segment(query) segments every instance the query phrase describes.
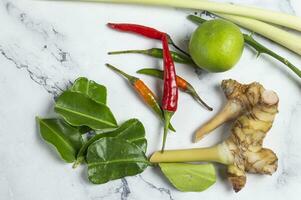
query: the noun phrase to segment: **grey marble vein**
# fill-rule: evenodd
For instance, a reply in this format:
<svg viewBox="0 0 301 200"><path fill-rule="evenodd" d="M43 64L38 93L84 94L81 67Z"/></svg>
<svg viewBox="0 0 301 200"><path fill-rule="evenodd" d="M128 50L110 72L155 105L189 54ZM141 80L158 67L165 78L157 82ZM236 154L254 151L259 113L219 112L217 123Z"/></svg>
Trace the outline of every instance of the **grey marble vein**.
<svg viewBox="0 0 301 200"><path fill-rule="evenodd" d="M71 57L70 53L64 49L65 36L61 33L53 26L47 22L38 20L25 13L10 1L2 0L2 5L4 6L8 16L16 20L15 26L22 26L26 28L28 32L21 40L17 35L7 35L7 38L0 39L0 52L2 56L13 63L17 68L26 70L32 80L44 87L46 91L55 96L56 96L70 84L70 81L73 80L78 72L78 65ZM28 43L30 42L34 36L34 43Z"/></svg>
<svg viewBox="0 0 301 200"><path fill-rule="evenodd" d="M16 20L23 25L30 31L37 34L43 38L46 43L49 43L43 46L43 50L47 50L51 52L50 53L57 61L61 62L63 66L68 67L68 61L72 59L71 58L69 53L63 50L63 48L57 43L61 40L65 40L65 36L58 31L54 26L46 22L34 19L14 5L12 2L3 0L7 13Z"/></svg>
<svg viewBox="0 0 301 200"><path fill-rule="evenodd" d="M6 10L8 14L14 17L20 22L23 24L29 29L34 32L36 32L40 34L44 37L45 40L54 37L63 37L63 35L56 30L52 25L46 23L33 20L31 17L16 6L10 1L2 0L3 4L4 3Z"/></svg>
<svg viewBox="0 0 301 200"><path fill-rule="evenodd" d="M131 193L128 182L127 182L126 178L122 178L121 181L121 185L118 189L117 187L116 191L118 194L119 192L121 196L120 197L121 200L127 200L129 196L130 192Z"/></svg>
<svg viewBox="0 0 301 200"><path fill-rule="evenodd" d="M121 200L126 200L131 192L127 181L124 177L122 180L121 178L122 185L122 189L123 187L121 194Z"/></svg>
<svg viewBox="0 0 301 200"><path fill-rule="evenodd" d="M5 58L13 63L17 68L21 69L25 69L28 73L31 79L38 84L45 88L46 91L55 97L65 88L58 82L53 82L49 76L45 73L42 73L40 69L35 67L35 66L25 64L25 63L19 60L19 58L14 56L14 48L5 49L4 47L0 46L0 51L1 55L5 57ZM70 81L66 82L69 83Z"/></svg>
<svg viewBox="0 0 301 200"><path fill-rule="evenodd" d="M142 175L137 176L145 183L149 186L147 187L149 187L158 191L161 193L162 193L166 194L169 198L169 200L175 200L172 195L171 191L170 190L166 188L160 187L155 186L154 184L146 180L142 177Z"/></svg>

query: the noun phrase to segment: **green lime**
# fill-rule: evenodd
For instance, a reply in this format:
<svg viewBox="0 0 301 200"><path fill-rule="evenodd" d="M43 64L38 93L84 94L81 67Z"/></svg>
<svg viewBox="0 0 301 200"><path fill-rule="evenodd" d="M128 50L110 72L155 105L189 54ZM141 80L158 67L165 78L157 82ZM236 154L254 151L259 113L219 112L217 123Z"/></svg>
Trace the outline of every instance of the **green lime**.
<svg viewBox="0 0 301 200"><path fill-rule="evenodd" d="M194 32L191 37L189 45L189 51L191 56L193 60L199 67L204 69L210 72L223 72L228 70L232 68L239 60L242 54L244 43L243 36L238 26L226 20L217 19L205 22L198 27Z"/></svg>

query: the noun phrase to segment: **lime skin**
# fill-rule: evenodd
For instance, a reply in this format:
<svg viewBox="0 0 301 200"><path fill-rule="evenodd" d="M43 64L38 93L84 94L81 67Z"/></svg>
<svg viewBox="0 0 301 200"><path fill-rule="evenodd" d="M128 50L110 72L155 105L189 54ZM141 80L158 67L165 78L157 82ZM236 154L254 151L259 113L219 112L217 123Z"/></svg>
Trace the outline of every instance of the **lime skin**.
<svg viewBox="0 0 301 200"><path fill-rule="evenodd" d="M223 72L228 70L232 68L239 60L242 54L244 45L244 39L239 27L231 22L224 20L220 19L216 19L205 22L198 27L193 33L190 40L189 45L189 52L193 60L197 66L210 72Z"/></svg>

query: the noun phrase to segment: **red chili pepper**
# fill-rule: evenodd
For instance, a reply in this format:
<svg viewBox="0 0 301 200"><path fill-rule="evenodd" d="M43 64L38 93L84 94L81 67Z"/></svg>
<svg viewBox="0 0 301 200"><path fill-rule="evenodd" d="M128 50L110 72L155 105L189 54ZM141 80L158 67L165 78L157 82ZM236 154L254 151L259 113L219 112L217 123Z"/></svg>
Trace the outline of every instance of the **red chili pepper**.
<svg viewBox="0 0 301 200"><path fill-rule="evenodd" d="M162 102L162 107L164 115L165 122L163 138L162 150L160 151L164 152L165 144L167 135L168 127L169 124L172 116L177 109L178 97L178 89L176 81L176 73L173 59L169 50L168 43L168 36L165 34L163 34L162 39L163 50L164 70L164 86Z"/></svg>
<svg viewBox="0 0 301 200"><path fill-rule="evenodd" d="M170 36L165 33L153 28L141 25L136 24L122 23L108 23L107 25L111 28L117 30L126 32L130 32L145 36L146 37L154 39L161 40L163 35L166 34L168 41L168 43L172 45L178 50L185 54L186 56L190 57L190 55L186 52L177 46L173 41Z"/></svg>
<svg viewBox="0 0 301 200"><path fill-rule="evenodd" d="M118 23L108 23L108 26L113 29L122 31L127 32L131 32L139 34L145 36L149 38L160 40L162 39L163 32L157 30L153 28L141 25L136 24Z"/></svg>

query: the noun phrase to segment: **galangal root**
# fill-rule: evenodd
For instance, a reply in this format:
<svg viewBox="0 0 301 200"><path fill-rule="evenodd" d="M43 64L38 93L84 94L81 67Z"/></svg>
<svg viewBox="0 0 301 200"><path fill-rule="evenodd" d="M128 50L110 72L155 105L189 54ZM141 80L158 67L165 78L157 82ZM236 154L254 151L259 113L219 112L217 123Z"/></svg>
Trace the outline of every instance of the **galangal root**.
<svg viewBox="0 0 301 200"><path fill-rule="evenodd" d="M247 85L238 83L237 81L231 79L222 81L222 87L228 100L225 108L199 130L196 135L196 140L200 139L206 134L213 130L224 122L237 118L231 130L231 135L223 142L210 148L200 148L181 150L168 150L163 153L155 152L149 160L154 163L169 162L191 162L212 161L221 163L227 165L227 172L228 178L236 192L240 191L244 186L246 182L246 172L261 174L271 174L276 171L278 158L272 150L262 147L264 138L266 134L272 126L275 116L278 112L278 97L276 93L270 90L266 90L261 84L255 82Z"/></svg>

